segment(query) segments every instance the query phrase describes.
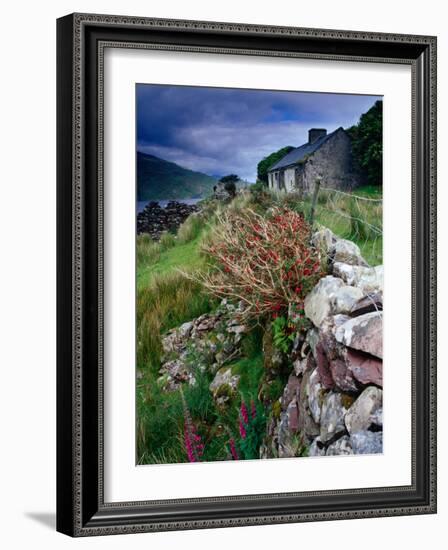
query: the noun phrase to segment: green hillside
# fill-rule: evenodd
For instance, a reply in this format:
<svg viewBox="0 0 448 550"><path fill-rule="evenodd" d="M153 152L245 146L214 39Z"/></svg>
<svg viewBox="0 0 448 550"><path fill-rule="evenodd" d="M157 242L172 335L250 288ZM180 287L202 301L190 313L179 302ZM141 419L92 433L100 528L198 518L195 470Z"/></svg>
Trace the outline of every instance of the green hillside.
<svg viewBox="0 0 448 550"><path fill-rule="evenodd" d="M137 155L137 189L138 201L142 201L174 199L198 198L208 195L216 184L217 180L212 177L202 173L186 169L172 162L169 162L155 156L138 152Z"/></svg>

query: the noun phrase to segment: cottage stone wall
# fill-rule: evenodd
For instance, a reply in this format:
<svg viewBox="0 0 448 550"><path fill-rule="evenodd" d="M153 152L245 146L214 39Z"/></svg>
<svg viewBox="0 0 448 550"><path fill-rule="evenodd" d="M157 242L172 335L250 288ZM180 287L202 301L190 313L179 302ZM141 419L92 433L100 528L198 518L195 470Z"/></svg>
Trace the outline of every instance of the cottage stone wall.
<svg viewBox="0 0 448 550"><path fill-rule="evenodd" d="M346 190L350 190L360 184L354 173L351 146L351 140L345 132L342 130L337 132L327 141L312 155L307 160L303 165L303 169L297 179L297 187L303 189L304 195L313 191L316 179L320 179L324 187Z"/></svg>
<svg viewBox="0 0 448 550"><path fill-rule="evenodd" d="M273 190L277 190L281 189L281 183L282 179L280 170L278 170L274 172L270 172L268 175L268 182L269 188Z"/></svg>
<svg viewBox="0 0 448 550"><path fill-rule="evenodd" d="M361 183L359 175L353 164L351 145L351 140L343 129L336 132L313 154L294 165L268 174L269 189L278 190L283 190L287 192L298 191L305 195L312 193L316 179L320 179L324 187L346 190L353 189Z"/></svg>
<svg viewBox="0 0 448 550"><path fill-rule="evenodd" d="M288 192L294 191L296 187L296 168L297 167L293 166L284 170L284 179L285 191Z"/></svg>

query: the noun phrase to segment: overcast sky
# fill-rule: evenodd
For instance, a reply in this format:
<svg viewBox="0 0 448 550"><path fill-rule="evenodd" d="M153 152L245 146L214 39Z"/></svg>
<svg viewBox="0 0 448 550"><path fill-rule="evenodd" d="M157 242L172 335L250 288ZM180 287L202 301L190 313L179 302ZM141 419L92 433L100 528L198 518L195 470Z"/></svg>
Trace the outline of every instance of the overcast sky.
<svg viewBox="0 0 448 550"><path fill-rule="evenodd" d="M287 145L298 146L308 141L308 129L312 127L326 128L330 132L341 126L346 128L356 123L362 113L366 112L379 97L375 96L301 92L291 92L138 84L137 89L137 147L139 151L149 153L187 168L213 175L237 174L242 178L254 182L256 178L256 165L262 158Z"/></svg>

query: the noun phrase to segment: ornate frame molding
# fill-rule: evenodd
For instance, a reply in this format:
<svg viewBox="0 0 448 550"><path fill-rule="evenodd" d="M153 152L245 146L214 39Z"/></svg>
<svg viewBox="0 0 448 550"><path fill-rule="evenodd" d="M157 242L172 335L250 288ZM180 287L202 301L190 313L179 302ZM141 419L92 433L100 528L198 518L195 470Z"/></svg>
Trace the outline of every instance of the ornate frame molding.
<svg viewBox="0 0 448 550"><path fill-rule="evenodd" d="M180 529L188 529L432 513L436 511L436 142L436 37L301 28L85 14L75 14L58 20L58 323L60 327L58 337L58 530L73 536L84 536ZM168 501L125 502L116 504L103 502L102 435L103 218L103 56L105 47L124 48L144 48L196 52L408 64L412 66L412 94L413 144L412 172L413 268L412 272L414 341L412 366L413 434L413 484L407 487L261 495ZM334 497L333 509L291 511L291 505L278 513L269 513L268 500L279 502L290 497L314 499ZM214 517L188 517L181 505L206 503L221 506ZM417 392L417 364L422 356L428 359L423 381L428 385L425 395ZM96 305L96 330L86 319L86 302ZM381 505L373 498L379 493L397 495L393 505ZM94 431L85 425L86 409L98 413ZM165 518L156 520L153 511L156 506L171 508ZM277 37L291 48L263 48ZM99 116L96 128L88 125L88 116L93 111ZM245 515L247 501L256 502L258 511ZM349 510L344 502L355 497L360 506ZM426 411L424 426L417 418L418 406ZM237 36L252 47L232 46ZM97 246L89 248L87 236L93 235ZM202 45L186 43L186 33L193 38ZM417 458L417 439L425 454ZM340 53L328 53L330 45L338 47ZM140 33L133 40L128 39L136 29ZM233 515L225 512L225 506L234 510ZM423 313L425 325L418 324ZM322 51L312 51L318 43ZM93 380L92 365L96 373Z"/></svg>

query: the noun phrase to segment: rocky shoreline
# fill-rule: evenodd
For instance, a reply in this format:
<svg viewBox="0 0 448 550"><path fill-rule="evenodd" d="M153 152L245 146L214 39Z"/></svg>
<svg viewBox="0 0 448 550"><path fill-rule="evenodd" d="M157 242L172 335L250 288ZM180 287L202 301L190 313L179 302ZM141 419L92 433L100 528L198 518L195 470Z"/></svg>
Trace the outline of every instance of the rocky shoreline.
<svg viewBox="0 0 448 550"><path fill-rule="evenodd" d="M191 205L175 201L169 201L164 209L157 201L151 201L146 206L137 216L137 234L145 233L150 235L153 240L159 240L162 234L167 231L176 232L179 227L186 219L191 214L199 211L198 205Z"/></svg>

